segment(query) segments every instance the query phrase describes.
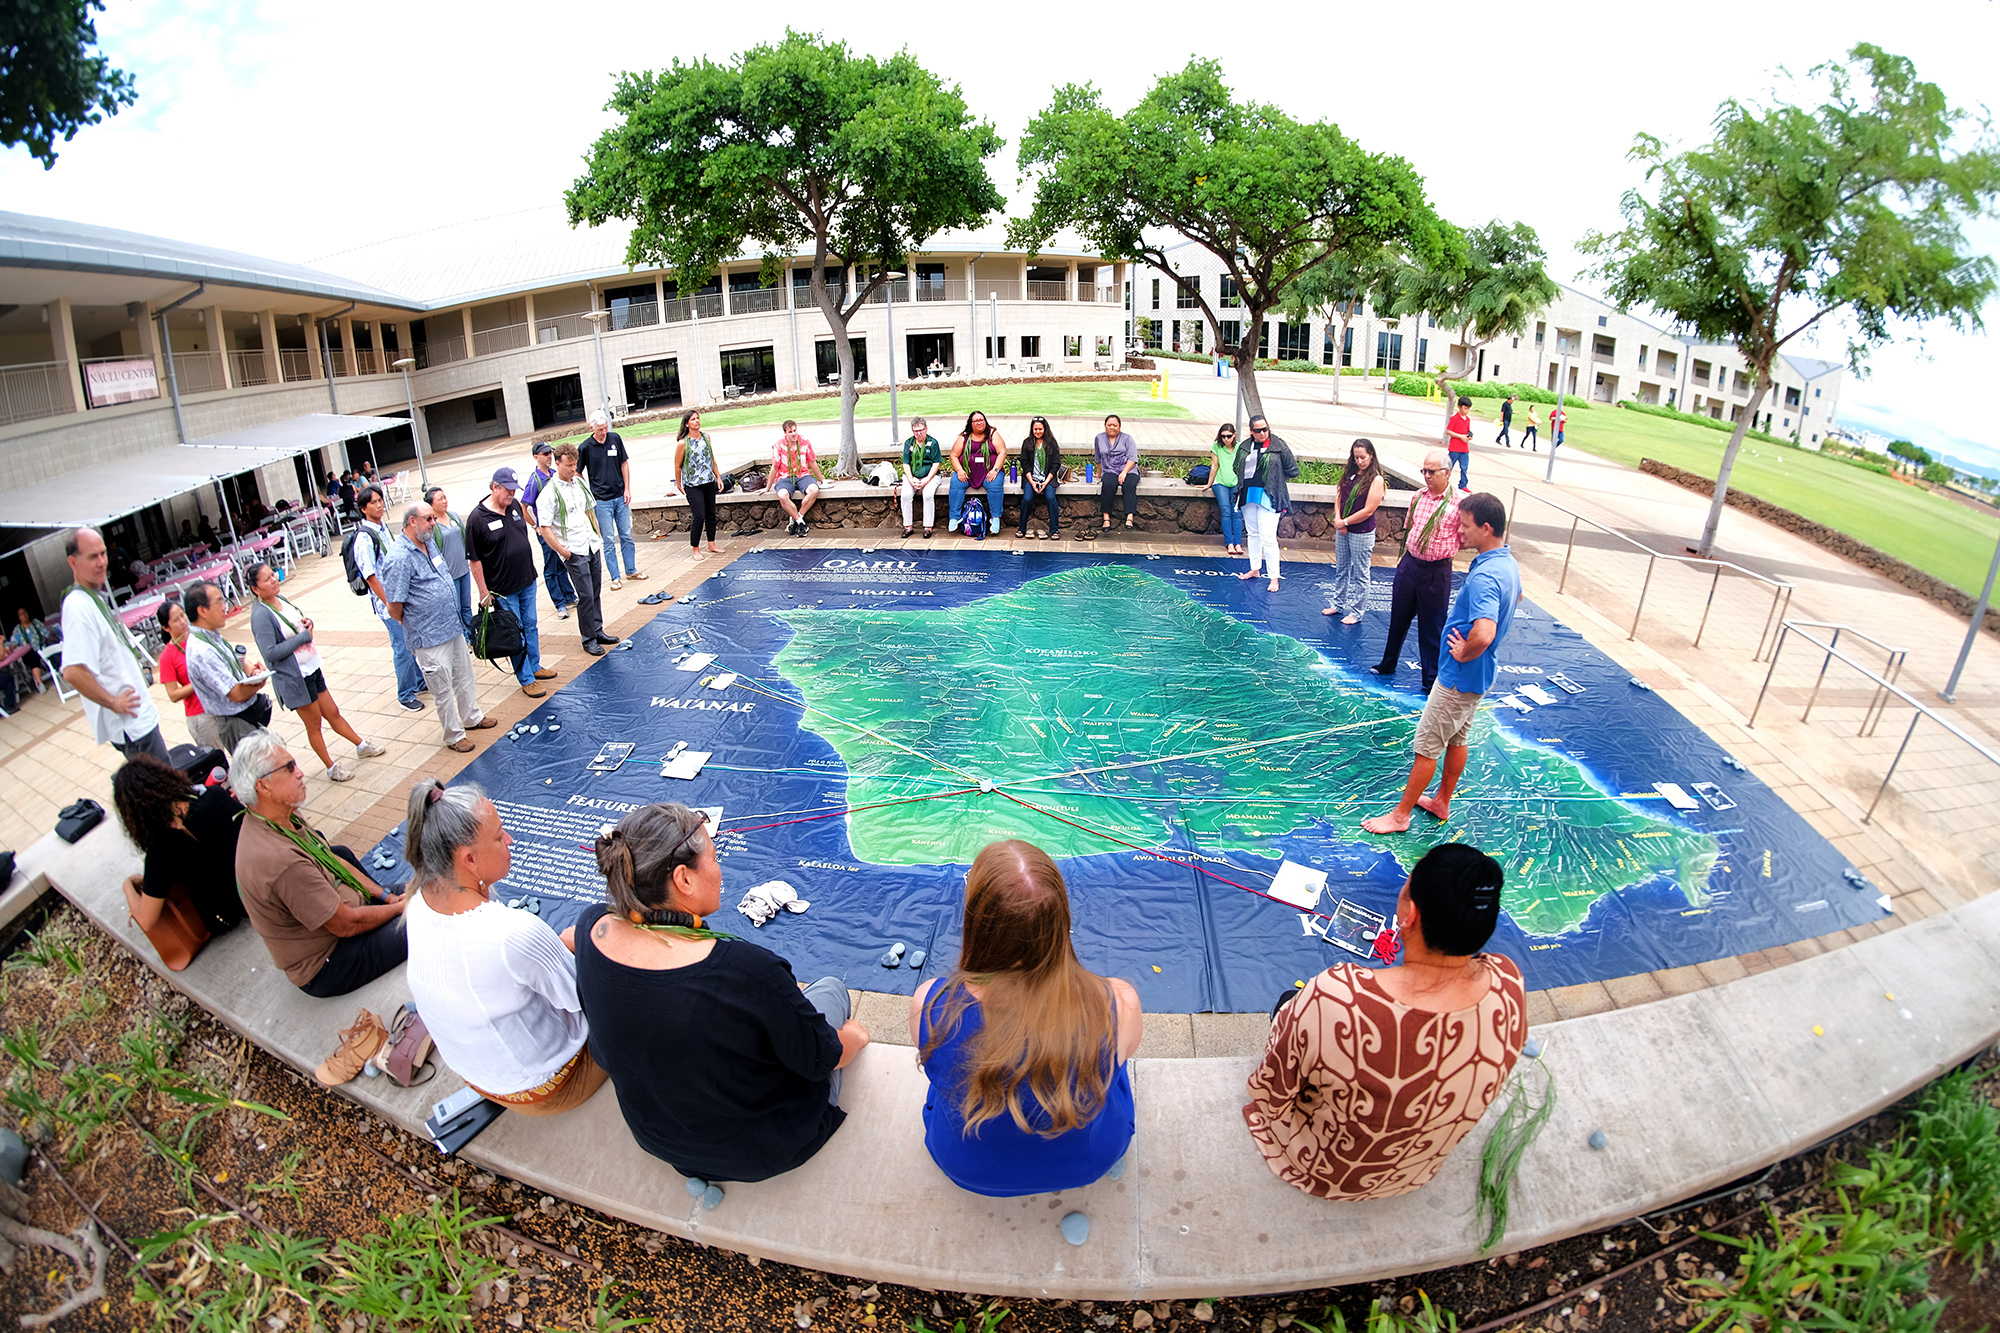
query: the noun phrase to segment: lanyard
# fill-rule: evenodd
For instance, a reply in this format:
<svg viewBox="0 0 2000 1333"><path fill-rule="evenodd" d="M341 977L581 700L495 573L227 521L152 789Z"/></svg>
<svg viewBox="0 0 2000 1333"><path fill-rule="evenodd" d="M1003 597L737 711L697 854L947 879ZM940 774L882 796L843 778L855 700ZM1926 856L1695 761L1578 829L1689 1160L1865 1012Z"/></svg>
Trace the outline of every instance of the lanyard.
<svg viewBox="0 0 2000 1333"><path fill-rule="evenodd" d="M233 649L219 633L211 630L199 629L193 631L207 644L223 658L239 681L247 678L247 674L244 670Z"/></svg>
<svg viewBox="0 0 2000 1333"><path fill-rule="evenodd" d="M89 598L111 628L114 635L134 655L135 665L143 666L139 650L125 627L112 610L108 602L94 590L79 583L72 585L75 589L81 591Z"/></svg>
<svg viewBox="0 0 2000 1333"><path fill-rule="evenodd" d="M313 862L337 881L353 890L366 902L374 897L359 883L350 867L333 853L316 833L309 829L302 831L281 825L259 814L255 816L295 845Z"/></svg>
<svg viewBox="0 0 2000 1333"><path fill-rule="evenodd" d="M1445 505L1445 500L1440 498L1415 542L1411 547L1413 554L1427 546L1438 523Z"/></svg>

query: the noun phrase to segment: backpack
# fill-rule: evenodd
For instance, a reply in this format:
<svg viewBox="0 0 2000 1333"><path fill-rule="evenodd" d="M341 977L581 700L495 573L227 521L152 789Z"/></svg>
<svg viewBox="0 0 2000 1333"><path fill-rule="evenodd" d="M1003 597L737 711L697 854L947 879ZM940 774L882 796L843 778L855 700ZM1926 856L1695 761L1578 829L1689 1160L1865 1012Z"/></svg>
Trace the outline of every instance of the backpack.
<svg viewBox="0 0 2000 1333"><path fill-rule="evenodd" d="M525 637L519 620L510 609L497 601L479 607L474 616L471 648L474 656L499 664L502 659L507 659L524 652Z"/></svg>
<svg viewBox="0 0 2000 1333"><path fill-rule="evenodd" d="M1199 486L1209 485L1211 481L1212 471L1211 465L1205 463L1196 465L1190 468L1186 478L1187 484Z"/></svg>
<svg viewBox="0 0 2000 1333"><path fill-rule="evenodd" d="M966 535L982 541L987 537L989 527L984 498L976 495L965 496L962 517L962 532Z"/></svg>
<svg viewBox="0 0 2000 1333"><path fill-rule="evenodd" d="M350 590L357 596L369 596L372 591L365 577L360 572L354 550L357 539L365 533L374 542L378 569L387 549L378 533L368 529L356 527L343 538L340 550L344 570Z"/></svg>

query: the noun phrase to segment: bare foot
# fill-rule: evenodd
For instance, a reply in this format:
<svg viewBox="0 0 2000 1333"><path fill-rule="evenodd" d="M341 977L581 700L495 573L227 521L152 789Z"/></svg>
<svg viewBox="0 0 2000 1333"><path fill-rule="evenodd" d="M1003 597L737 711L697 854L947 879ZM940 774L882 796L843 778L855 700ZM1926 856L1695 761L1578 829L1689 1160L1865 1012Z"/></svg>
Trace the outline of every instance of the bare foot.
<svg viewBox="0 0 2000 1333"><path fill-rule="evenodd" d="M1362 827L1364 831L1376 834L1391 834L1407 831L1410 825L1410 816L1400 815L1393 811L1387 814L1376 816L1364 821Z"/></svg>
<svg viewBox="0 0 2000 1333"><path fill-rule="evenodd" d="M1331 616L1339 614L1340 607L1334 605L1330 605L1322 609L1322 614L1326 616Z"/></svg>
<svg viewBox="0 0 2000 1333"><path fill-rule="evenodd" d="M711 541L706 548L710 553L717 554L724 554L723 549Z"/></svg>
<svg viewBox="0 0 2000 1333"><path fill-rule="evenodd" d="M1249 581L1260 577L1259 571L1251 570L1238 574L1239 580Z"/></svg>
<svg viewBox="0 0 2000 1333"><path fill-rule="evenodd" d="M1434 816L1441 821L1448 820L1450 811L1449 802L1440 802L1434 795L1426 794L1418 798L1417 806Z"/></svg>
<svg viewBox="0 0 2000 1333"><path fill-rule="evenodd" d="M1271 592L1276 592L1280 590L1280 583L1278 579L1272 579L1267 586L1267 590Z"/></svg>
<svg viewBox="0 0 2000 1333"><path fill-rule="evenodd" d="M1343 625L1351 626L1359 624L1362 617L1358 614L1351 614L1343 618Z"/></svg>
<svg viewBox="0 0 2000 1333"><path fill-rule="evenodd" d="M691 557L696 560L700 560L705 557L699 546L691 549Z"/></svg>

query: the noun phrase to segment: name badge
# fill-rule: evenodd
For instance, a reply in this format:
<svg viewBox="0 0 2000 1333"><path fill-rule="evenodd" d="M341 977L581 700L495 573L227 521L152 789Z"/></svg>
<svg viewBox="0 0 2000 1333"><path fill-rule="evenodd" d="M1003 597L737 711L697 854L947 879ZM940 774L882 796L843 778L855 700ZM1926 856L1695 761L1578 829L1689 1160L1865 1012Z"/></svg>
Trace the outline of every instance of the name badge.
<svg viewBox="0 0 2000 1333"><path fill-rule="evenodd" d="M619 447L614 445L607 448L606 453L606 457L618 457Z"/></svg>
<svg viewBox="0 0 2000 1333"><path fill-rule="evenodd" d="M489 532L495 532L500 531L503 526L504 520L495 519L489 522Z"/></svg>

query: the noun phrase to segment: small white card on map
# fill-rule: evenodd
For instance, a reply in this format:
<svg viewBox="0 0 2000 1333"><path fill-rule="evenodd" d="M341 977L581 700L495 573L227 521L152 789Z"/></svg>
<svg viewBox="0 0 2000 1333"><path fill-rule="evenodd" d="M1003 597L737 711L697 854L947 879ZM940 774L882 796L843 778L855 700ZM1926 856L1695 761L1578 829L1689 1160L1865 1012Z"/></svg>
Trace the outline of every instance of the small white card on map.
<svg viewBox="0 0 2000 1333"><path fill-rule="evenodd" d="M662 778L691 779L696 777L705 763L712 757L713 752L701 752L689 750L684 750L664 762L661 773Z"/></svg>
<svg viewBox="0 0 2000 1333"><path fill-rule="evenodd" d="M1521 686L1519 692L1539 705L1548 705L1555 702L1555 696L1538 686L1530 684Z"/></svg>
<svg viewBox="0 0 2000 1333"><path fill-rule="evenodd" d="M1524 714L1529 713L1534 705L1517 693L1499 697L1495 700L1496 706L1510 707Z"/></svg>
<svg viewBox="0 0 2000 1333"><path fill-rule="evenodd" d="M738 678L736 673L726 672L712 678L708 683L708 688L715 690L725 689L734 683Z"/></svg>
<svg viewBox="0 0 2000 1333"><path fill-rule="evenodd" d="M1309 911L1315 910L1327 882L1327 874L1287 860L1283 861L1273 880L1270 892L1271 896L1290 905Z"/></svg>
<svg viewBox="0 0 2000 1333"><path fill-rule="evenodd" d="M1684 811L1695 810L1701 808L1701 802L1692 797L1679 784L1667 782L1657 782L1652 784L1655 791L1665 798L1674 809Z"/></svg>
<svg viewBox="0 0 2000 1333"><path fill-rule="evenodd" d="M705 668L714 662L716 654L704 652L693 654L684 659L677 664L677 669L683 672L695 672Z"/></svg>

